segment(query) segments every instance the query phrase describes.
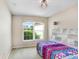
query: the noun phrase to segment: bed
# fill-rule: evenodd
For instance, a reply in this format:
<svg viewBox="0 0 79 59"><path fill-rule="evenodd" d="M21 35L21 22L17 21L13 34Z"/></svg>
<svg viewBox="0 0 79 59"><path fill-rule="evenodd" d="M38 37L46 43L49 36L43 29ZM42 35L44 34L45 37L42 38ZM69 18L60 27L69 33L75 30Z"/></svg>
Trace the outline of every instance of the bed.
<svg viewBox="0 0 79 59"><path fill-rule="evenodd" d="M42 42L38 42L37 45L37 51L40 56L44 58L42 59L63 59L67 57L68 58L72 56L76 55L75 58L76 59L77 59L78 50L75 48L70 47L66 45L53 41L40 41ZM73 59L75 57L70 58Z"/></svg>

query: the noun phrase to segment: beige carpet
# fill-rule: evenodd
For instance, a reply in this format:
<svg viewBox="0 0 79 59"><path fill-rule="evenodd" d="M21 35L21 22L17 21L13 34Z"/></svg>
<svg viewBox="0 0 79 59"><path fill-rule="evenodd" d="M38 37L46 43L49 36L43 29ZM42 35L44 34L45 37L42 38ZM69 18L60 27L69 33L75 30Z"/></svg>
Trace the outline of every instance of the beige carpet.
<svg viewBox="0 0 79 59"><path fill-rule="evenodd" d="M42 59L37 53L36 48L23 48L19 49L13 49L13 50L10 55L9 59Z"/></svg>

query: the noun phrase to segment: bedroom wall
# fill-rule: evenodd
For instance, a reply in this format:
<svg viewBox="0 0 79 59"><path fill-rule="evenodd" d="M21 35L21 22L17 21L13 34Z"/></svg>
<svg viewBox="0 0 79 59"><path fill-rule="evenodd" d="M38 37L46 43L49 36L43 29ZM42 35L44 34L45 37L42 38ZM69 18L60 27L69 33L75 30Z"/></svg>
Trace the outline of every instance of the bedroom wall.
<svg viewBox="0 0 79 59"><path fill-rule="evenodd" d="M51 40L52 30L52 29L56 27L63 28L78 28L78 11L77 6L75 6L73 7L68 9L53 16L49 18L49 37ZM53 25L53 22L56 21L58 22L58 25L56 26Z"/></svg>
<svg viewBox="0 0 79 59"><path fill-rule="evenodd" d="M0 59L8 59L9 53L10 55L11 47L11 15L4 1L5 0L0 0Z"/></svg>
<svg viewBox="0 0 79 59"><path fill-rule="evenodd" d="M45 23L45 39L49 38L48 37L47 31L47 27L48 23L47 22L47 18L40 17L26 16L13 16L13 37L12 44L13 48L17 48L26 47L30 47L35 46L37 41L38 41L40 40L30 41L23 41L23 37L21 36L23 36L22 32L23 34L22 26L22 22L26 21L27 20L37 21L41 21L41 22Z"/></svg>

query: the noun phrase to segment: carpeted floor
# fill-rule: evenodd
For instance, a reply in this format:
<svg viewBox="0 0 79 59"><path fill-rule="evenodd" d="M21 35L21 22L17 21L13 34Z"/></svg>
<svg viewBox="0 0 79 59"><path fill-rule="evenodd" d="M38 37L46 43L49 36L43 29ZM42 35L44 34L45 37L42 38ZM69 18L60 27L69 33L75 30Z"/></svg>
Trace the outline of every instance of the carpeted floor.
<svg viewBox="0 0 79 59"><path fill-rule="evenodd" d="M19 49L13 49L13 50L10 55L9 59L42 59L37 53L36 48L23 48Z"/></svg>

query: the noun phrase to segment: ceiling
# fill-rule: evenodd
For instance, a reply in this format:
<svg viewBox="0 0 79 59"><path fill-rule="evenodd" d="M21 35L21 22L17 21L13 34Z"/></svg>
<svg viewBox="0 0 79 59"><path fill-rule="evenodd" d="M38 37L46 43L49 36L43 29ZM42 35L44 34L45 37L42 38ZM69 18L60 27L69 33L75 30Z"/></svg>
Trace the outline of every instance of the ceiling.
<svg viewBox="0 0 79 59"><path fill-rule="evenodd" d="M42 0L7 0L8 6L10 10L13 15L21 15L32 16L36 16L49 17L55 14L56 13L57 13L64 10L68 8L70 8L76 5L77 6L78 1L76 0L47 0L48 4L47 8L42 8L40 5L40 1Z"/></svg>

